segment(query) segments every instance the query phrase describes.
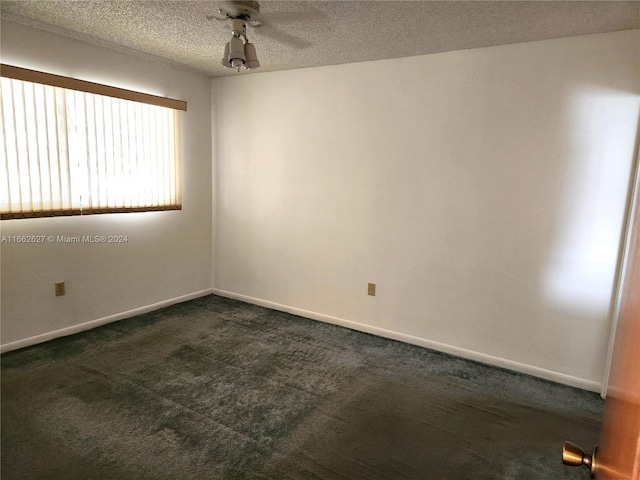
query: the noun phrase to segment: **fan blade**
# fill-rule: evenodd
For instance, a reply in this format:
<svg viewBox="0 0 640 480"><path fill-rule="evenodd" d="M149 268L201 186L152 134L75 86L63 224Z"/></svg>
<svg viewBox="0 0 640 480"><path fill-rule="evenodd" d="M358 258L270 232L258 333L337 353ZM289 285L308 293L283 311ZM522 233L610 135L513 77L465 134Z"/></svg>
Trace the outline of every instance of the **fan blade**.
<svg viewBox="0 0 640 480"><path fill-rule="evenodd" d="M287 33L268 24L263 24L253 31L259 36L263 35L279 42L297 49L303 49L308 48L312 45L310 42Z"/></svg>
<svg viewBox="0 0 640 480"><path fill-rule="evenodd" d="M323 20L327 18L326 14L314 9L307 11L292 11L272 10L262 11L260 15L261 24L262 23L285 25L299 22Z"/></svg>
<svg viewBox="0 0 640 480"><path fill-rule="evenodd" d="M205 18L210 21L213 20L221 21L225 21L229 20L229 18L225 16L223 16L219 14L209 14L211 15L206 15L206 17Z"/></svg>

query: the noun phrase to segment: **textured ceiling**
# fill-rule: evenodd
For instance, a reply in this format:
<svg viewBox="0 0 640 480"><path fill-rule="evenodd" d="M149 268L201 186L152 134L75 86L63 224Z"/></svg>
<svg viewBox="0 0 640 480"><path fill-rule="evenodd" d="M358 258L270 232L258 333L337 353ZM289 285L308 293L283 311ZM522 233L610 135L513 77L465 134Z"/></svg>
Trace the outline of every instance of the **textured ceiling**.
<svg viewBox="0 0 640 480"><path fill-rule="evenodd" d="M291 2L261 1L261 10L264 26L249 29L249 38L256 46L262 66L256 72L348 63L425 54L495 45L640 28L640 1L517 1L295 1ZM153 58L215 76L237 74L219 65L223 49L230 36L229 22L207 20L207 16L217 12L218 2L193 0L148 1L144 0L19 1L1 0L2 18L145 57Z"/></svg>

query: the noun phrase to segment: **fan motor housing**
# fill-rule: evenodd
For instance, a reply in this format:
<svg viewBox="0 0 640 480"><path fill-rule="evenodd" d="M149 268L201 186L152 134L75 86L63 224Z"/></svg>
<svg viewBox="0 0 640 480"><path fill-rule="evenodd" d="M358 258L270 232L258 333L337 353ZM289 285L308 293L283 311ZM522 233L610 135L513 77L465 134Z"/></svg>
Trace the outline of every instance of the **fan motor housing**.
<svg viewBox="0 0 640 480"><path fill-rule="evenodd" d="M219 12L229 18L235 19L252 20L257 20L260 12L260 7L258 1L224 1L220 3Z"/></svg>

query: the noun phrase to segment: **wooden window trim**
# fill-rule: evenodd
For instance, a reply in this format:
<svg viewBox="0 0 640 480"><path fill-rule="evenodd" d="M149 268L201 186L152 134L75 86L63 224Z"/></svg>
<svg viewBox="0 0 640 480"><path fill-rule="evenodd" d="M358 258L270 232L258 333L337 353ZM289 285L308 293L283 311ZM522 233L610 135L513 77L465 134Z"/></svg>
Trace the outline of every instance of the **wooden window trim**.
<svg viewBox="0 0 640 480"><path fill-rule="evenodd" d="M64 216L76 216L102 214L115 213L146 212L159 211L182 210L182 205L165 205L161 206L132 207L110 208L92 208L82 209L59 210L37 211L2 213L0 219L1 220L36 218Z"/></svg>
<svg viewBox="0 0 640 480"><path fill-rule="evenodd" d="M143 103L178 110L187 111L187 101L172 99L101 84L43 72L23 68L5 64L0 64L0 76L34 83L38 83L68 89Z"/></svg>

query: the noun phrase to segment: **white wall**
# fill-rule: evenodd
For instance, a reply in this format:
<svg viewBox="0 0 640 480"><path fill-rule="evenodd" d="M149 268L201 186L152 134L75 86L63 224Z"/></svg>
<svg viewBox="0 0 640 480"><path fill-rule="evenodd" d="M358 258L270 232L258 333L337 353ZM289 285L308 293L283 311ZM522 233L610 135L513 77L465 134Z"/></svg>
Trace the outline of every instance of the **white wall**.
<svg viewBox="0 0 640 480"><path fill-rule="evenodd" d="M609 310L636 136L639 108L638 30L399 59L216 79L212 81L214 125L214 286L219 293L409 341L586 388L600 389L610 328ZM377 282L378 296L367 297L367 282Z"/></svg>
<svg viewBox="0 0 640 480"><path fill-rule="evenodd" d="M127 245L1 244L1 332L3 349L19 346L172 301L208 292L213 281L220 293L440 349L596 390L602 379L609 328L609 306L638 118L639 32L622 32L401 59L218 79L213 80L213 126L208 78L8 22L2 22L2 62L186 100L190 108L183 116L183 211L2 221L0 235L128 235ZM52 283L65 280L68 295L55 298ZM366 282L377 282L377 297L366 296ZM213 213L211 181L211 131L214 148ZM215 226L212 267L212 213Z"/></svg>
<svg viewBox="0 0 640 480"><path fill-rule="evenodd" d="M127 235L129 243L116 245L98 244L62 244L50 243L31 245L1 243L2 343L5 350L76 330L88 322L98 323L123 316L159 303L167 303L211 291L211 242L212 220L211 195L211 131L210 82L207 77L180 71L164 65L146 61L103 48L7 22L2 22L1 62L188 101L188 111L182 113L182 133L183 211L118 214L1 221L0 226L2 236L25 235ZM67 293L64 297L54 297L54 284L65 280Z"/></svg>

